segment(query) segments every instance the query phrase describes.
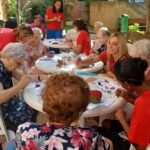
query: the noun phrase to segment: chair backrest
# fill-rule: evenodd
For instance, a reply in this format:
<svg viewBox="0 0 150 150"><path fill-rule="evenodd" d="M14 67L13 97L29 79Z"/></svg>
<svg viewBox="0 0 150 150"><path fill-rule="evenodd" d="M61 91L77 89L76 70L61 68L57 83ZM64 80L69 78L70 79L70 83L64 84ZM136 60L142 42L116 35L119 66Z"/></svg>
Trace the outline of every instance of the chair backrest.
<svg viewBox="0 0 150 150"><path fill-rule="evenodd" d="M9 140L8 135L8 134L5 123L3 117L1 110L0 108L0 135L5 135L7 142Z"/></svg>
<svg viewBox="0 0 150 150"><path fill-rule="evenodd" d="M127 41L128 42L132 44L133 43L136 41L144 39L150 39L150 35L145 33L146 34L142 34L137 32L128 32L126 37Z"/></svg>

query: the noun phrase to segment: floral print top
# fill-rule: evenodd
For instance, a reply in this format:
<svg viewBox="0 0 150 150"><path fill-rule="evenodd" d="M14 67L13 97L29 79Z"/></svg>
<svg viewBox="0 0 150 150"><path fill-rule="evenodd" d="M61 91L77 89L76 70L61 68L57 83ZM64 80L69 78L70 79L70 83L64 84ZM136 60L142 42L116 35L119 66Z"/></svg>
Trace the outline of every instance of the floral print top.
<svg viewBox="0 0 150 150"><path fill-rule="evenodd" d="M41 125L36 124L27 122L19 126L17 132L16 136L16 140L17 148L20 150L108 150L109 148L109 144L104 142L104 141L100 135L93 129L87 128L83 128L70 126L66 126L59 124L51 123L49 122L45 124Z"/></svg>

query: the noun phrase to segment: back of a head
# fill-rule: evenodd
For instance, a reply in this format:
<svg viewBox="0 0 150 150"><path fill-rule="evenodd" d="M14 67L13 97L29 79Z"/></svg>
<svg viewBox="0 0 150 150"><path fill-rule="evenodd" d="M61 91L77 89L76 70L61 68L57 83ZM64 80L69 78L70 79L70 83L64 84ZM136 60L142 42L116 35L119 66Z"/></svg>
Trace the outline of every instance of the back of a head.
<svg viewBox="0 0 150 150"><path fill-rule="evenodd" d="M146 39L141 39L143 40L136 41L133 45L131 49L129 51L129 55L133 57L142 57L140 58L145 59L150 65L150 40Z"/></svg>
<svg viewBox="0 0 150 150"><path fill-rule="evenodd" d="M73 25L77 27L79 31L82 30L84 30L88 32L88 28L86 23L81 19L78 19L74 21L73 24Z"/></svg>
<svg viewBox="0 0 150 150"><path fill-rule="evenodd" d="M35 35L34 34L31 28L29 27L27 27L23 25L21 25L21 27L20 25L18 29L16 29L16 34L19 41L23 41L24 39L25 38L31 36Z"/></svg>
<svg viewBox="0 0 150 150"><path fill-rule="evenodd" d="M99 29L97 35L98 37L100 33L101 34L104 36L110 37L111 33L108 29L107 27L103 27Z"/></svg>
<svg viewBox="0 0 150 150"><path fill-rule="evenodd" d="M8 28L13 29L17 28L18 25L16 20L14 19L8 19L5 23L5 28Z"/></svg>
<svg viewBox="0 0 150 150"><path fill-rule="evenodd" d="M23 48L22 44L20 43L16 43L18 42L14 43L10 43L6 45L3 49L0 54L1 57L7 57L8 56L15 60L16 59L22 57L27 57L27 53Z"/></svg>
<svg viewBox="0 0 150 150"><path fill-rule="evenodd" d="M117 79L122 82L127 82L128 84L132 84L136 86L138 86L142 85L143 82L145 78L144 72L145 72L148 66L148 63L144 60L140 58L132 58L131 57L117 61L114 67L114 74L116 78Z"/></svg>
<svg viewBox="0 0 150 150"><path fill-rule="evenodd" d="M94 27L99 28L103 27L104 23L103 25L103 22L99 21L97 21L94 23Z"/></svg>
<svg viewBox="0 0 150 150"><path fill-rule="evenodd" d="M62 123L68 125L69 125L74 121L78 119L80 114L85 110L87 105L88 105L89 99L90 94L88 85L83 79L79 77L74 75L70 75L66 73L61 73L59 74L54 74L47 80L47 84L43 96L44 101L43 106L43 110L48 114L49 118L50 121L55 122Z"/></svg>

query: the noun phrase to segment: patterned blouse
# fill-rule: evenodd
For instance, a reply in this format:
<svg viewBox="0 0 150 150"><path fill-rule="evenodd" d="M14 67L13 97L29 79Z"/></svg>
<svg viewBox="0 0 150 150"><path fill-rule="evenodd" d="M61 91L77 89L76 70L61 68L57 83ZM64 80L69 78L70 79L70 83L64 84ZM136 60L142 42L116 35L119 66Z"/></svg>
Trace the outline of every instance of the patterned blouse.
<svg viewBox="0 0 150 150"><path fill-rule="evenodd" d="M19 126L17 131L16 138L16 144L18 149L21 150L109 150L109 144L105 142L99 134L93 129L88 128L84 128L69 126L65 126L60 124L52 123L49 122L45 124L41 125L36 124L27 122Z"/></svg>
<svg viewBox="0 0 150 150"><path fill-rule="evenodd" d="M16 129L18 125L23 123L29 121L35 122L38 112L33 109L29 106L21 99L15 96L14 95L11 99L4 103L3 103L0 105L3 115L7 128L14 130L16 130ZM4 89L8 89L12 87L13 86L12 79L12 73L6 69L1 61L0 62L0 82L3 86Z"/></svg>

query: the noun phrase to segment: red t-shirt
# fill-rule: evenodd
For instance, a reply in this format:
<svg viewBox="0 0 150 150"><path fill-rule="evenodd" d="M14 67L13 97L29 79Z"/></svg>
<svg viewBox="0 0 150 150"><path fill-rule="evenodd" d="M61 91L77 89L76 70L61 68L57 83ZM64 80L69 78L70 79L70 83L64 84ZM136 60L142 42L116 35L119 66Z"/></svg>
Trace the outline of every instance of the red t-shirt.
<svg viewBox="0 0 150 150"><path fill-rule="evenodd" d="M128 136L129 141L133 143L137 144L144 147L147 147L150 142L150 91L146 91L136 99L134 109L132 115L130 126L130 128Z"/></svg>
<svg viewBox="0 0 150 150"><path fill-rule="evenodd" d="M87 54L85 55L89 55L90 54L91 46L91 42L89 34L87 31L82 30L82 32L81 30L77 38L77 45L80 45L78 44L82 45L82 49L81 52Z"/></svg>
<svg viewBox="0 0 150 150"><path fill-rule="evenodd" d="M62 13L53 13L52 8L54 7L51 6L47 8L46 12L46 16L48 16L48 19L51 19L55 17L59 17L60 15L60 20L63 21L64 21L64 14ZM60 30L61 28L61 22L59 21L51 21L53 22L48 22L46 28L49 30Z"/></svg>
<svg viewBox="0 0 150 150"><path fill-rule="evenodd" d="M7 44L12 42L16 42L16 36L13 30L14 29L4 28L0 28L0 51L2 51L2 50Z"/></svg>

